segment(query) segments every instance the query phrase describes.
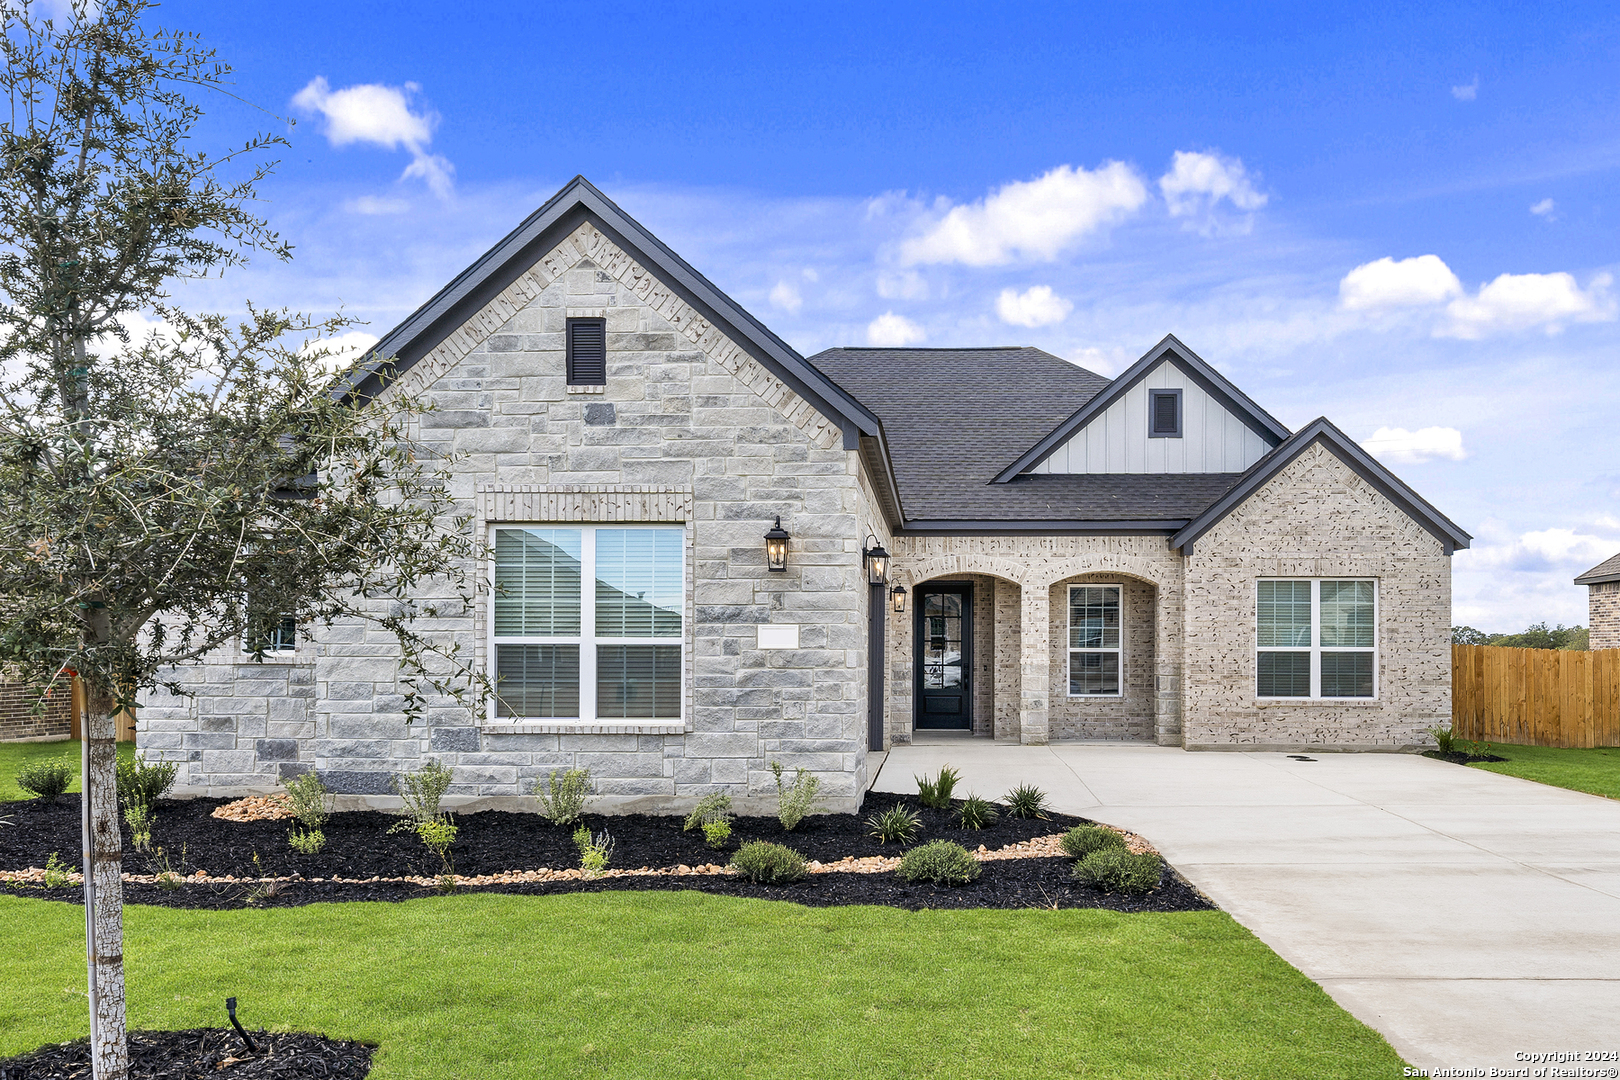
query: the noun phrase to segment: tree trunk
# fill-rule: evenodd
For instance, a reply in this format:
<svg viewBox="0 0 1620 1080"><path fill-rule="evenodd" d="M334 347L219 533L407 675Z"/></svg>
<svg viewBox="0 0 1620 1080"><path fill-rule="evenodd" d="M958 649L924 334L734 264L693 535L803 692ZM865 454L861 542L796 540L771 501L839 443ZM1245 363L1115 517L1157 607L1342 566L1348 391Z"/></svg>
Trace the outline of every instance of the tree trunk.
<svg viewBox="0 0 1620 1080"><path fill-rule="evenodd" d="M117 750L113 696L88 686L84 725L90 766L84 783L89 795L82 809L88 820L91 848L85 872L88 926L93 930L93 947L89 960L89 977L93 979L91 1041L94 1080L126 1080L128 1073L123 956L120 816L116 788Z"/></svg>

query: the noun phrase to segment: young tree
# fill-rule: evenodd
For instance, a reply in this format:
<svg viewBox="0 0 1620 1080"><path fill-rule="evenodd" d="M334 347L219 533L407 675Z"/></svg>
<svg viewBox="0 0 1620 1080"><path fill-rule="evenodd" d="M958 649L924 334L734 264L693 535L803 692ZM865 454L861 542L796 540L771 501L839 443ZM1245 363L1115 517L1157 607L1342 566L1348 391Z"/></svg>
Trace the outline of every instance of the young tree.
<svg viewBox="0 0 1620 1080"><path fill-rule="evenodd" d="M479 682L455 650L414 621L461 610L473 600L464 570L479 547L448 495L446 465L410 440L415 405L393 394L360 409L333 392L322 349L305 344L347 324L250 307L240 319L184 313L170 300L173 283L238 265L254 249L287 258L291 252L252 210L256 186L274 165L264 155L283 139L263 134L216 158L188 141L202 113L196 95L224 88L230 70L191 35L147 28L147 0L75 0L70 16L47 22L15 0L0 0L9 119L0 129L0 527L0 663L25 677L48 682L76 670L86 687L85 878L94 1070L98 1080L126 1076L118 807L115 792L115 709L131 707L142 689L181 686L176 667L245 640L262 655L268 627L291 615L306 624L361 617L389 630L398 642L408 715L418 715L432 697L451 707ZM158 321L159 331L132 336L133 316Z"/></svg>

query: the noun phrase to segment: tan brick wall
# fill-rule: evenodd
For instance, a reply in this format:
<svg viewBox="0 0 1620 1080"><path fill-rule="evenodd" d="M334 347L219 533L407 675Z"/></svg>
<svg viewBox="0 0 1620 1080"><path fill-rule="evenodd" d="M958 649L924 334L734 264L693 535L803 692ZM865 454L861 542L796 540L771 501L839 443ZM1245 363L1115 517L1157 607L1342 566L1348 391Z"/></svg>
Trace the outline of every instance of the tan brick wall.
<svg viewBox="0 0 1620 1080"><path fill-rule="evenodd" d="M1318 443L1203 537L1187 561L1183 732L1187 747L1334 747L1396 749L1428 744L1427 728L1449 720L1451 565L1441 543ZM1368 703L1257 702L1255 695L1255 582L1270 576L1303 578L1362 577L1378 582L1378 698Z"/></svg>
<svg viewBox="0 0 1620 1080"><path fill-rule="evenodd" d="M70 736L71 730L71 699L69 686L64 684L51 691L43 709L39 709L39 692L33 688L19 683L0 683L0 742Z"/></svg>
<svg viewBox="0 0 1620 1080"><path fill-rule="evenodd" d="M1594 650L1620 648L1620 581L1589 585L1589 648Z"/></svg>
<svg viewBox="0 0 1620 1080"><path fill-rule="evenodd" d="M1050 586L1051 635L1051 680L1050 739L1150 741L1154 738L1155 699L1154 692L1155 655L1155 588L1142 580L1105 574L1087 574ZM1122 696L1068 696L1068 595L1071 584L1106 583L1121 584L1122 658Z"/></svg>

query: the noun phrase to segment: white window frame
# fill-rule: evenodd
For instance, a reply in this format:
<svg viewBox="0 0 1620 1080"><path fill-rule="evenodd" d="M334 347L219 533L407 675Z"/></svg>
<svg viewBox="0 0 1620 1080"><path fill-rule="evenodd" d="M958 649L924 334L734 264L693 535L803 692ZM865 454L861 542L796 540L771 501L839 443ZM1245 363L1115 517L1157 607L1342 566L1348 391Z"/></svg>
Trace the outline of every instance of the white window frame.
<svg viewBox="0 0 1620 1080"><path fill-rule="evenodd" d="M1079 582L1070 584L1066 595L1064 647L1065 651L1065 686L1067 697L1077 700L1088 700L1125 697L1126 673L1125 643L1126 639L1126 613L1123 584L1119 582ZM1120 617L1119 644L1116 648L1088 648L1076 649L1069 646L1072 636L1072 592L1080 588L1112 588L1117 590ZM1072 666L1073 657L1076 652L1089 653L1103 653L1112 652L1118 655L1118 690L1113 693L1073 693Z"/></svg>
<svg viewBox="0 0 1620 1080"><path fill-rule="evenodd" d="M294 634L292 644L266 648L262 655L264 661L286 660L294 657L300 648L304 633L303 628L294 620ZM255 650L246 629L239 639L240 652L247 660L238 662L253 662ZM277 622L278 633L280 623L293 617L284 615Z"/></svg>
<svg viewBox="0 0 1620 1080"><path fill-rule="evenodd" d="M497 685L498 645L543 644L576 644L579 650L579 716L569 717L494 716L497 702L489 701L490 718L500 723L648 725L685 724L687 707L687 636L689 616L685 594L687 560L685 526L677 523L657 523L503 522L489 524L486 538L490 549L489 580L494 583L496 535L502 529L519 530L539 529L579 531L581 535L581 589L580 634L572 635L495 636L495 589L491 587L486 614L486 634L487 672L492 685ZM668 530L681 534L681 565L679 569L683 592L681 608L681 633L675 637L623 637L599 638L595 635L596 531ZM680 650L680 715L672 717L597 717L597 645L677 645Z"/></svg>
<svg viewBox="0 0 1620 1080"><path fill-rule="evenodd" d="M1380 698L1381 592L1378 578L1345 575L1314 578L1277 576L1256 579L1254 591L1253 637L1256 665L1251 684L1256 700L1267 702L1376 702ZM1262 647L1258 645L1259 629L1258 593L1261 581L1308 581L1311 586L1311 645L1307 647ZM1336 646L1324 648L1322 644L1320 586L1325 581L1341 581L1368 582L1373 586L1373 644L1369 646ZM1324 697L1321 692L1321 654L1325 652L1363 652L1372 654L1373 692L1371 696L1348 696ZM1293 652L1310 654L1310 696L1260 696L1258 684L1258 657L1261 652Z"/></svg>

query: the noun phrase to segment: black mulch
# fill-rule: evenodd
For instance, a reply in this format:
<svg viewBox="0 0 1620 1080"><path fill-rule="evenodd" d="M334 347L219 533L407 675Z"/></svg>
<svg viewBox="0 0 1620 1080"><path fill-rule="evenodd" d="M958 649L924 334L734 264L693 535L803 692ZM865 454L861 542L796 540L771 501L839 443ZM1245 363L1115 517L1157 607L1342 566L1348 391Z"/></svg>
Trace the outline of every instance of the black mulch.
<svg viewBox="0 0 1620 1080"><path fill-rule="evenodd" d="M978 882L959 888L909 885L892 874L816 874L792 885L766 886L715 876L639 877L509 884L462 890L529 894L676 889L791 900L808 905L875 904L908 908L1098 907L1124 911L1208 910L1211 904L1169 869L1160 888L1140 899L1107 894L1069 880L1070 860L1044 858L988 861ZM399 817L374 811L335 813L322 829L328 841L319 855L303 856L288 848L288 821L238 823L209 816L226 799L160 802L153 836L170 868L187 875L200 869L211 876L332 878L437 876L442 866L412 833L388 833ZM939 838L991 849L1068 829L1086 819L1054 814L1046 820L1007 817L983 830L963 830L950 811L921 808L913 799L873 795L862 814L812 814L788 834L774 817L735 818L731 842L720 852L707 847L698 831L684 832L681 817L642 815L584 817L591 831L609 830L615 842L611 866L629 868L726 863L741 843L759 838L784 843L810 859L830 863L846 856L897 855L904 849L872 839L865 818L900 802L919 812L924 824L917 843ZM465 875L579 866L571 831L532 814L489 811L455 817L460 830L451 851L455 872ZM429 887L395 883L340 883L327 880L283 883L271 893L239 884L187 885L171 891L153 885L125 884L127 902L191 908L231 908L358 900L404 900L431 894ZM78 797L64 795L54 807L35 802L9 804L16 827L0 829L0 870L44 866L52 852L76 868L80 837ZM161 869L156 857L131 851L126 828L124 870L131 873L154 873ZM10 886L11 892L72 902L81 899L79 888L42 889Z"/></svg>
<svg viewBox="0 0 1620 1080"><path fill-rule="evenodd" d="M131 1080L201 1080L205 1078L233 1078L237 1080L301 1080L308 1077L329 1080L358 1080L369 1073L375 1046L307 1033L250 1033L258 1052L250 1053L237 1033L229 1028L206 1028L175 1031L139 1031L128 1033ZM87 1039L47 1046L18 1057L0 1060L0 1080L91 1080L92 1074Z"/></svg>
<svg viewBox="0 0 1620 1080"><path fill-rule="evenodd" d="M1436 750L1423 751L1423 756L1455 764L1464 765L1476 762L1502 762L1510 759L1492 754L1473 754L1457 751L1447 753Z"/></svg>

